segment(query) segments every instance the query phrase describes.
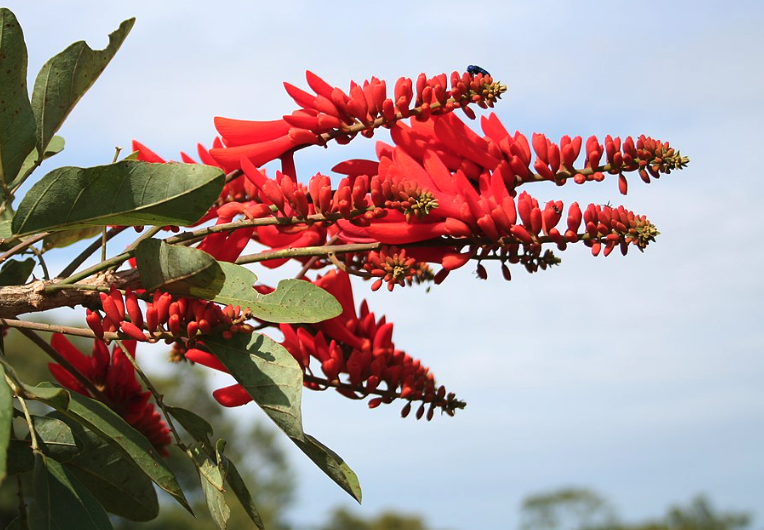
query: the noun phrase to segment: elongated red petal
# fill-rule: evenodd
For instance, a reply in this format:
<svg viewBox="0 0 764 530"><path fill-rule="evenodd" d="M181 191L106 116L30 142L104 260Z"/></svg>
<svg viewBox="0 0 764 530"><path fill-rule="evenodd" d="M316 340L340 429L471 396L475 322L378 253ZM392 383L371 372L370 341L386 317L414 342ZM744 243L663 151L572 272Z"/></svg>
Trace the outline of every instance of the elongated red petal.
<svg viewBox="0 0 764 530"><path fill-rule="evenodd" d="M290 126L287 122L282 119L269 121L258 121L242 120L219 117L214 117L214 123L218 132L223 138L228 147L235 147L244 145L264 142L284 136L288 133Z"/></svg>
<svg viewBox="0 0 764 530"><path fill-rule="evenodd" d="M213 392L213 397L222 405L228 407L235 407L244 405L253 400L253 399L241 385L236 384L231 386L218 389Z"/></svg>

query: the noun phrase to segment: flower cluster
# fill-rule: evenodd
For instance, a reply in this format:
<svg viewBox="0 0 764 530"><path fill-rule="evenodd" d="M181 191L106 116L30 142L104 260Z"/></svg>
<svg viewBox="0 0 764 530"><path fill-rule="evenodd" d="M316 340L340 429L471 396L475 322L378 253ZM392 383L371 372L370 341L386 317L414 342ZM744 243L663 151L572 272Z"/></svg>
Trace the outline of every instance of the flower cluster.
<svg viewBox="0 0 764 530"><path fill-rule="evenodd" d="M378 396L368 401L370 409L400 399L410 402L403 408L403 416L407 415L413 401L422 402L416 417L421 418L427 408L427 419L431 419L438 408L450 415L465 405L443 387L436 385L434 377L420 361L397 349L392 341L393 323L387 323L384 317L377 320L364 300L356 314L349 275L333 270L313 282L337 298L344 312L335 318L309 326L294 326L282 323L279 327L284 336L282 344L303 368L305 387L315 390L333 388L347 397L358 400L374 393ZM220 404L230 407L244 405L253 399L238 383L215 390L212 394ZM204 344L198 343L196 348L189 349L185 355L186 359L223 372L228 371L215 356L204 350ZM311 370L311 359L318 361L325 378L317 377Z"/></svg>
<svg viewBox="0 0 764 530"><path fill-rule="evenodd" d="M368 252L363 268L373 277L377 278L372 285L372 290L377 291L385 282L389 291L393 290L395 285L410 285L414 282L419 283L432 279L432 272L427 264L417 261L414 257L407 256L406 249L399 249L395 246L389 247L385 246L379 252L375 251Z"/></svg>
<svg viewBox="0 0 764 530"><path fill-rule="evenodd" d="M667 143L644 136L599 139L563 136L557 144L541 134L510 133L494 113L481 118L482 134L474 131L452 111L461 108L469 118L475 118L470 103L488 109L507 89L480 69L472 67L468 73L399 79L390 98L384 81L374 78L361 84L351 83L349 93L332 86L311 72L306 72L310 93L285 82L286 90L301 108L280 119L261 122L215 118L219 134L209 151L199 145L199 160L230 172L222 193L203 220L227 227L205 237L197 246L219 260L234 262L245 258L275 269L294 257L304 264L299 276L334 264L337 268L311 281L339 299L344 313L335 319L311 325L280 325L284 345L304 370L304 386L315 389L335 388L350 398L378 395L368 401L371 407L397 399L417 400L429 406L428 418L436 407L450 413L463 405L436 383L427 369L392 344L392 324L376 319L364 301L357 313L347 273L370 279L373 290L429 281L443 282L450 272L475 261L477 278L487 279L486 261L498 261L503 278L511 280L510 266L518 265L533 273L561 262L548 246L560 251L579 241L595 255L608 255L618 246L624 255L632 244L641 250L659 234L647 219L620 206L565 204L558 199L541 202L519 187L541 181L585 183L616 175L619 192L627 193L626 173L637 172L645 182L684 167L689 161ZM371 137L377 127L389 128L392 144L377 142L376 160L347 159L332 169L342 177L335 186L329 176L318 172L304 184L297 179L294 151L310 145L326 145L331 139L344 144L359 135ZM176 337L177 355L219 370L226 370L194 337L219 324L195 314L208 309L202 301L204 308L178 309L178 321L162 321L160 332ZM232 407L252 400L241 386L233 385L214 392L218 402ZM133 332L121 313L106 316L125 334ZM267 248L260 256L241 256L250 241ZM162 161L156 154L135 142L141 160ZM281 168L272 179L261 166L280 158ZM233 319L231 329L249 330L243 321ZM246 221L239 227L230 227L240 215ZM182 161L195 162L182 152ZM319 364L323 378L313 372ZM441 266L435 274L429 264Z"/></svg>
<svg viewBox="0 0 764 530"><path fill-rule="evenodd" d="M86 322L98 339L104 339L104 332L121 332L126 338L137 341L155 341L162 338L170 340L180 338L194 340L197 336L220 331L225 338L241 332L248 333L252 331L252 327L244 322L252 316L246 308L243 312L239 306L234 307L230 304L224 308L210 301L175 296L156 290L151 301L146 303L145 315L139 304L137 295L128 286L125 295L112 284L109 294L100 293L103 315L98 311L87 310ZM144 329L148 331L148 335L144 335Z"/></svg>
<svg viewBox="0 0 764 530"><path fill-rule="evenodd" d="M54 377L65 387L88 397L101 400L124 419L129 424L144 435L163 456L168 454L167 447L171 442L170 431L150 400L151 393L143 390L136 378L135 369L127 356L135 357L135 341L122 341L128 352L115 345L111 351L103 341L95 340L91 357L84 354L60 334L54 334L50 345L83 377L89 382L97 393L93 393L65 368L59 364L49 363L49 368Z"/></svg>
<svg viewBox="0 0 764 530"><path fill-rule="evenodd" d="M483 172L498 172L513 196L516 187L529 182L548 180L562 185L571 178L578 183L603 180L606 173L620 175L619 189L625 193L624 172L638 171L644 180L646 175L657 176L685 167L689 160L664 142L641 135L635 142L630 136L622 142L619 138L606 137L605 147L592 135L584 143L581 137L563 136L557 145L541 134L532 134L532 143L520 132L510 134L495 114L481 117L482 136L473 131L454 115L439 116L424 123L413 121L408 125L398 121L390 131L395 146L423 165L427 156L434 153L451 172L461 171L469 180L476 181ZM377 147L378 156L391 158L393 147L383 144ZM586 155L582 166L576 166L582 151Z"/></svg>
<svg viewBox="0 0 764 530"><path fill-rule="evenodd" d="M306 74L308 85L316 94L311 94L288 83L284 83L287 92L301 108L279 120L265 121L240 120L217 117L214 122L225 146L210 150L212 157L228 171L239 168L242 156L257 167L296 149L310 145L324 145L331 138L339 143L347 143L360 132L370 138L375 128L382 126L389 127L399 120L413 116L425 122L431 115L441 115L462 107L474 119L474 114L467 106L474 103L484 108L491 107L507 88L496 82L488 75L452 72L450 79L445 73L430 78L421 73L415 82L410 78L400 77L395 84L392 98L388 97L386 81L374 78L361 84L351 83L349 94L337 87L333 87L309 70Z"/></svg>

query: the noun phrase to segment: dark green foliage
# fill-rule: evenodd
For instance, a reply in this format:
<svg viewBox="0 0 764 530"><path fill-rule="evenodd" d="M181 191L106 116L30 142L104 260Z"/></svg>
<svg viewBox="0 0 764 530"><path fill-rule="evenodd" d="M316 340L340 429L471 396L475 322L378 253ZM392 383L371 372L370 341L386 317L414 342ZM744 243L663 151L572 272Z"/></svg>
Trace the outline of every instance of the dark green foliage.
<svg viewBox="0 0 764 530"><path fill-rule="evenodd" d="M36 183L22 199L12 223L13 232L18 235L96 226L117 225L188 225L198 220L222 191L224 176L219 169L207 166L178 164L153 164L137 161L122 161L114 164L89 168L65 167L54 170Z"/></svg>

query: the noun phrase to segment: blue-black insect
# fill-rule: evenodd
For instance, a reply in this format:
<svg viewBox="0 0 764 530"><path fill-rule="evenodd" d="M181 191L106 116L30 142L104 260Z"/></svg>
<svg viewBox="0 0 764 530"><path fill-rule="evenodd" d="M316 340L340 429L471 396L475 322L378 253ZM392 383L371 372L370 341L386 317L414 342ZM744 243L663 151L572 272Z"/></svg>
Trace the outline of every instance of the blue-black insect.
<svg viewBox="0 0 764 530"><path fill-rule="evenodd" d="M484 76L490 76L491 74L487 71L481 67L476 65L468 65L467 70L468 73L474 76L478 74L482 74Z"/></svg>

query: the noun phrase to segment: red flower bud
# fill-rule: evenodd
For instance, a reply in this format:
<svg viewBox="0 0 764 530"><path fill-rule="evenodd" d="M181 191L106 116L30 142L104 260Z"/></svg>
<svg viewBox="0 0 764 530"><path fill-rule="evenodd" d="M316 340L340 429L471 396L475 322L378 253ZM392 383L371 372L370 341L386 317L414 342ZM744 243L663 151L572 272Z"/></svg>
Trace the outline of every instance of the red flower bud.
<svg viewBox="0 0 764 530"><path fill-rule="evenodd" d="M141 329L131 322L124 321L120 323L120 327L123 333L131 339L139 341L147 341L146 337L143 333Z"/></svg>
<svg viewBox="0 0 764 530"><path fill-rule="evenodd" d="M96 312L92 312L89 308L86 311L86 322L97 338L102 339L104 335L104 331L100 315Z"/></svg>
<svg viewBox="0 0 764 530"><path fill-rule="evenodd" d="M133 323L138 327L141 328L143 327L143 315L138 303L137 298L134 292L128 287L126 291L126 307L128 315Z"/></svg>

